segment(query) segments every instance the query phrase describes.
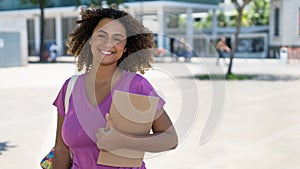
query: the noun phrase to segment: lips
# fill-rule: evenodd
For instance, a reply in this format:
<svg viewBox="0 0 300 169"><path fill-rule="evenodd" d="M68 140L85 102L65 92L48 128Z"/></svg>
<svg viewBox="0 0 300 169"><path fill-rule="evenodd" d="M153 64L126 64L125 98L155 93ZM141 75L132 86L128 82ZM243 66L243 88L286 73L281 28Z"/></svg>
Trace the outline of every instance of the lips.
<svg viewBox="0 0 300 169"><path fill-rule="evenodd" d="M102 50L100 52L105 55L110 55L114 53L110 51L106 51Z"/></svg>

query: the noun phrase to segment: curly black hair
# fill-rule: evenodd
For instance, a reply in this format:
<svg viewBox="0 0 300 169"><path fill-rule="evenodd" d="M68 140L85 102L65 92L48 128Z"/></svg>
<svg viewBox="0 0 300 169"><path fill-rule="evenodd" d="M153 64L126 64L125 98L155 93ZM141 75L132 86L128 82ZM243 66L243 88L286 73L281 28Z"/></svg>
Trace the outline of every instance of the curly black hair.
<svg viewBox="0 0 300 169"><path fill-rule="evenodd" d="M91 47L89 43L87 43L89 39L92 35L95 28L99 22L103 19L107 18L117 20L125 27L127 36L126 50L121 57L118 62L118 67L127 71L134 72L140 71L143 75L145 71L150 68L153 61L153 50L155 46L153 38L153 33L148 30L142 23L128 13L124 11L112 8L90 8L88 9L83 9L80 13L82 19L75 22L80 25L74 29L72 33L68 35L69 40L66 44L68 47L68 54L74 55L77 63L78 72L85 68L86 73L91 69L93 57L91 51Z"/></svg>

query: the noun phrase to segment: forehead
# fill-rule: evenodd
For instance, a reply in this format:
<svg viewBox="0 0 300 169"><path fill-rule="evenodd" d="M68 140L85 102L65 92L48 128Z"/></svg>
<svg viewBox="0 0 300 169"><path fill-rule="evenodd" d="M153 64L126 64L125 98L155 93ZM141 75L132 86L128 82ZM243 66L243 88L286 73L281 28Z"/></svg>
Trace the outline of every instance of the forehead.
<svg viewBox="0 0 300 169"><path fill-rule="evenodd" d="M123 24L121 23L117 20L109 19L110 18L107 18L100 20L96 27L95 26L94 32L96 32L100 30L104 31L110 34L121 34L125 36L126 34L126 30Z"/></svg>

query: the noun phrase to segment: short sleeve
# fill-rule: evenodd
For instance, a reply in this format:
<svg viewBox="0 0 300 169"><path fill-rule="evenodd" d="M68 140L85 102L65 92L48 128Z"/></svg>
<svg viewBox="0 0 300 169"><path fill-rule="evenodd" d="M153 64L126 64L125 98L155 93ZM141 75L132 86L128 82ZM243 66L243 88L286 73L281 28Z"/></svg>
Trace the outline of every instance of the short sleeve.
<svg viewBox="0 0 300 169"><path fill-rule="evenodd" d="M159 98L158 107L157 105L157 110L159 110L164 106L165 102L163 98L159 96L157 92L149 82L148 80L141 76L142 75L137 74L135 77L134 83L136 84L136 90L138 90L138 93L144 95L157 97Z"/></svg>
<svg viewBox="0 0 300 169"><path fill-rule="evenodd" d="M57 110L58 114L64 117L65 115L65 107L64 103L66 91L67 89L68 83L70 79L69 79L67 80L66 80L59 92L56 98L53 103L53 105L57 107Z"/></svg>

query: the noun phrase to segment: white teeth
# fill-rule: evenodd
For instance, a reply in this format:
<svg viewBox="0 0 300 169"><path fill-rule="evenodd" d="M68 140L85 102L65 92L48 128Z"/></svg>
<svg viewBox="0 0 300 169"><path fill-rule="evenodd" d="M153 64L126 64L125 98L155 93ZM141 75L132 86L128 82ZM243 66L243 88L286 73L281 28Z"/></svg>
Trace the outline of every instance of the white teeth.
<svg viewBox="0 0 300 169"><path fill-rule="evenodd" d="M106 51L101 50L101 53L108 55L112 54L112 52Z"/></svg>

